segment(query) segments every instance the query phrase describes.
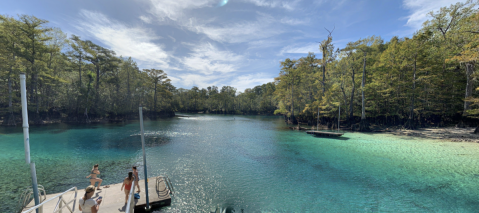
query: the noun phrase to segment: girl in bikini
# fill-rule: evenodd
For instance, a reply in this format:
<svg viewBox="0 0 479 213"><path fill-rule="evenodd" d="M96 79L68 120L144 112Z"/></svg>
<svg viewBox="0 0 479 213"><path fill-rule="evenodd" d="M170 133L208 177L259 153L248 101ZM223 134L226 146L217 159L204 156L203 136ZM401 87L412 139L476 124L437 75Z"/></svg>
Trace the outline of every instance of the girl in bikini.
<svg viewBox="0 0 479 213"><path fill-rule="evenodd" d="M86 178L90 178L90 181L91 185L95 186L95 183L98 182L99 182L97 189L97 190L101 190L100 186L102 182L102 179L98 178L97 175L101 173L100 172L98 169L98 164L95 164L92 169L90 173L91 174L86 177Z"/></svg>
<svg viewBox="0 0 479 213"><path fill-rule="evenodd" d="M121 190L122 192L123 190L124 187L125 189L125 205L127 204L129 192L130 192L132 184L133 184L133 172L129 172L128 175L129 176L125 178L122 185Z"/></svg>
<svg viewBox="0 0 479 213"><path fill-rule="evenodd" d="M138 190L137 189L138 194L140 192L140 188L139 184L138 180L139 182L139 177L138 172L136 166L134 166L132 167L134 178L135 176L135 181L134 181L136 186Z"/></svg>

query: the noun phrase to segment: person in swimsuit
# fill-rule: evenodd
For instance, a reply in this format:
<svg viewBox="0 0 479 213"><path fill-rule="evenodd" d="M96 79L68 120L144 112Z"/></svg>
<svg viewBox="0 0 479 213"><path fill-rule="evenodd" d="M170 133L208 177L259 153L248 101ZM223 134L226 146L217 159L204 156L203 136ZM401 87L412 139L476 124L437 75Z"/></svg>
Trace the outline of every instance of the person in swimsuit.
<svg viewBox="0 0 479 213"><path fill-rule="evenodd" d="M134 178L135 176L135 181L134 181L137 188L138 188L137 192L139 193L141 190L140 191L139 181L139 177L138 172L136 166L134 166L132 167Z"/></svg>
<svg viewBox="0 0 479 213"><path fill-rule="evenodd" d="M101 190L100 186L102 182L102 179L98 178L97 175L100 174L100 170L99 172L98 167L100 165L96 164L95 164L92 169L90 173L91 174L86 177L86 178L90 178L90 181L91 185L95 186L95 183L98 182L99 182L97 189L97 190Z"/></svg>
<svg viewBox="0 0 479 213"><path fill-rule="evenodd" d="M129 176L125 178L122 185L121 190L122 192L124 187L125 188L124 193L125 191L125 205L127 204L129 192L130 192L133 180L133 172L129 172L128 175Z"/></svg>

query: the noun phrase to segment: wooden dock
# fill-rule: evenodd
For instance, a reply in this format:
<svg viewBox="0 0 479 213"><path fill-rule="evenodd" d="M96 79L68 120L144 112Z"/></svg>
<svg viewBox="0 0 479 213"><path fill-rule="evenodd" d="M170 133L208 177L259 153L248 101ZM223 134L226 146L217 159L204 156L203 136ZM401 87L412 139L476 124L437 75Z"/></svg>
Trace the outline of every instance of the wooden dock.
<svg viewBox="0 0 479 213"><path fill-rule="evenodd" d="M111 184L109 188L105 188L101 185L101 190L96 190L93 198L95 199L102 195L102 202L99 209L99 212L125 212L126 208L125 201L125 193L119 189L121 189L122 183L115 184ZM164 206L169 206L171 203L170 191L167 187L163 177L160 176L156 177L148 178L148 187L150 208L152 207L156 208ZM140 180L139 183L141 192L139 193L141 198L135 201L135 213L143 212L146 205L145 183L144 180ZM54 199L44 205L43 210L44 213L53 212L54 209L59 199ZM75 213L81 213L78 208L78 201L85 193L84 189L78 189L78 193L75 202L73 202ZM74 191L63 194L63 199L68 202L74 198ZM34 206L34 201L31 201L21 212L25 211ZM47 200L59 194L59 193L56 194L47 194ZM69 212L66 207L62 212ZM68 206L72 209L72 203Z"/></svg>
<svg viewBox="0 0 479 213"><path fill-rule="evenodd" d="M335 132L319 131L306 131L307 134L314 134L315 136L330 137L339 137L343 135L344 133Z"/></svg>

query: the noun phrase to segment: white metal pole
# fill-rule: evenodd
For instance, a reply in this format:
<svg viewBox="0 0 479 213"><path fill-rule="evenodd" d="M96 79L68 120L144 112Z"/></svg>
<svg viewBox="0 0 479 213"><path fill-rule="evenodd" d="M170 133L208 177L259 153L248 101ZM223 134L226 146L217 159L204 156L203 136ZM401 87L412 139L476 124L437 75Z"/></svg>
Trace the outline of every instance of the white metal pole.
<svg viewBox="0 0 479 213"><path fill-rule="evenodd" d="M338 133L340 128L340 126L339 128L340 124L340 106L341 106L339 103L339 110L338 123Z"/></svg>
<svg viewBox="0 0 479 213"><path fill-rule="evenodd" d="M148 210L150 209L149 204L148 185L147 167L146 160L145 145L144 134L143 121L142 106L139 107L140 122L141 134L141 138L143 154L144 173L145 179L145 184L146 202L146 209Z"/></svg>
<svg viewBox="0 0 479 213"><path fill-rule="evenodd" d="M29 135L29 131L28 116L27 107L26 86L26 77L24 73L21 73L20 76L21 94L22 114L24 139L24 144L25 154L26 164L30 164L30 156Z"/></svg>
<svg viewBox="0 0 479 213"><path fill-rule="evenodd" d="M23 129L24 137L24 142L25 154L26 164L30 165L32 181L32 185L34 197L35 205L39 205L40 203L38 188L37 179L36 174L35 163L30 161L30 155L29 134L28 113L27 108L26 85L26 78L25 73L20 73L21 98L22 110ZM39 211L37 208L36 212L38 213Z"/></svg>

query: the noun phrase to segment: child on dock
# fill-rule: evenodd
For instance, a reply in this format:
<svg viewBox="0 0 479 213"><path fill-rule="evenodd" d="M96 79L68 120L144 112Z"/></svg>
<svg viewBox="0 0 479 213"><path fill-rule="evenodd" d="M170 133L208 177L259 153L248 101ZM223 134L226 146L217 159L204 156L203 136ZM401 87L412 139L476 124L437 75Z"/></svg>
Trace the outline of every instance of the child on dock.
<svg viewBox="0 0 479 213"><path fill-rule="evenodd" d="M97 190L101 190L100 186L102 182L102 179L98 178L97 175L100 174L100 170L99 172L98 167L100 165L96 164L95 164L92 169L90 173L91 174L86 177L86 178L90 178L90 181L91 185L95 186L95 183L98 182L99 182L97 189Z"/></svg>
<svg viewBox="0 0 479 213"><path fill-rule="evenodd" d="M134 178L135 176L135 181L134 181L137 188L139 189L137 191L139 194L140 190L139 181L139 177L137 169L137 167L135 166L132 167Z"/></svg>

